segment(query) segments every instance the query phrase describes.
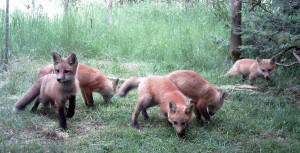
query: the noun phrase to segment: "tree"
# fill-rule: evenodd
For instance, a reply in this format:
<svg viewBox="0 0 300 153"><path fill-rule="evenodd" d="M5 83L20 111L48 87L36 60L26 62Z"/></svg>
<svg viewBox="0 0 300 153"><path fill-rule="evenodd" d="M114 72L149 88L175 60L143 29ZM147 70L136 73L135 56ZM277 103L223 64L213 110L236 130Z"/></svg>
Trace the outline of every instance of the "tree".
<svg viewBox="0 0 300 153"><path fill-rule="evenodd" d="M112 24L113 23L112 18L112 0L108 0L107 4L108 2L108 6L109 20L109 24Z"/></svg>
<svg viewBox="0 0 300 153"><path fill-rule="evenodd" d="M239 59L241 54L240 52L240 48L238 48L242 45L241 30L241 20L242 16L241 14L242 2L239 0L233 0L232 9L232 17L231 30L230 47L230 57L235 61Z"/></svg>
<svg viewBox="0 0 300 153"><path fill-rule="evenodd" d="M193 6L193 1L191 0L185 0L185 5L186 9L191 9Z"/></svg>
<svg viewBox="0 0 300 153"><path fill-rule="evenodd" d="M8 63L8 59L9 51L10 43L9 39L10 41L9 35L10 37L9 18L9 0L6 0L6 27L5 38L6 36L5 43L5 49L3 55L3 67L6 72L7 70Z"/></svg>
<svg viewBox="0 0 300 153"><path fill-rule="evenodd" d="M36 8L35 7L35 0L32 0L32 15L35 15Z"/></svg>
<svg viewBox="0 0 300 153"><path fill-rule="evenodd" d="M64 9L64 13L67 14L68 14L69 10L69 4L70 0L63 0Z"/></svg>

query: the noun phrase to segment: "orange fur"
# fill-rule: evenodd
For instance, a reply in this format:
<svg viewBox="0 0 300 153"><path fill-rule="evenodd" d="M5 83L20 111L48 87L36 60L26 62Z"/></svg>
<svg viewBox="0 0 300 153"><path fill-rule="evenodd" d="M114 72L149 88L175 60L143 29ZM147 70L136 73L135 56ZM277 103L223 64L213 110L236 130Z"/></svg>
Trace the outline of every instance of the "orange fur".
<svg viewBox="0 0 300 153"><path fill-rule="evenodd" d="M116 91L117 85L119 81L119 79L112 81L106 78L102 72L96 69L94 69L90 67L83 64L79 64L77 78L78 78L81 91L84 101L87 106L93 106L94 102L92 94L94 92L100 93L107 104L114 95ZM54 68L52 64L51 64L42 68L39 73L39 78L45 75L53 73L54 69L52 68Z"/></svg>
<svg viewBox="0 0 300 153"><path fill-rule="evenodd" d="M213 86L206 80L194 71L190 70L177 70L167 75L166 77L172 81L178 88L182 93L192 99L191 103L195 103L196 108L195 106L194 112L196 116L199 120L202 116L205 120L209 121L210 120L210 116L214 115L220 108L223 104L226 97L227 97L227 93L221 93Z"/></svg>
<svg viewBox="0 0 300 153"><path fill-rule="evenodd" d="M120 88L119 92L120 96L125 96L130 90L138 87L139 98L136 105L134 112L132 114L132 124L135 128L139 128L139 125L137 119L141 111L144 119L148 119L149 117L146 110L150 107L157 105L160 105L160 111L168 117L168 121L172 124L176 132L180 136L185 136L185 128L187 124L190 120L192 115L193 104L188 105L185 97L170 80L163 76L149 76L144 78L134 77L127 79L124 83Z"/></svg>
<svg viewBox="0 0 300 153"><path fill-rule="evenodd" d="M76 78L78 62L76 56L73 52L67 59L61 57L60 55L54 52L52 53L54 64L55 74L49 74L42 77L37 80L33 85L21 98L13 107L13 111L17 112L22 109L23 109L31 102L36 98L37 98L33 107L32 106L32 111L36 110L40 102L47 103L52 102L50 103L55 103L58 109L60 126L64 129L68 128L66 122L66 117L73 117L75 111L76 95L78 88L78 81ZM64 106L69 99L69 106L66 113L65 112L66 107Z"/></svg>
<svg viewBox="0 0 300 153"><path fill-rule="evenodd" d="M262 77L268 80L270 78L272 69L275 69L275 59L274 57L270 59L261 59L257 58L256 60L252 59L242 59L235 62L235 63L227 73L226 76L229 76L242 75L244 81L248 75L249 79L249 81L253 81L254 80L258 77Z"/></svg>

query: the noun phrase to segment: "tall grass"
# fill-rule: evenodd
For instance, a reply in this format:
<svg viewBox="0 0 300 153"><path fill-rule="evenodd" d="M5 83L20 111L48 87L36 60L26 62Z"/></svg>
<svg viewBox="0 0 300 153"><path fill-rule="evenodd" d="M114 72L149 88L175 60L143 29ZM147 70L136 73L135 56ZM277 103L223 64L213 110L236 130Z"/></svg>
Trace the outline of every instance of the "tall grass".
<svg viewBox="0 0 300 153"><path fill-rule="evenodd" d="M133 60L137 59L154 62L163 62L181 61L185 67L198 66L204 67L206 63L210 63L211 59L215 59L221 55L226 55L226 43L228 31L224 29L225 22L215 22L215 18L211 12L203 6L198 5L192 10L181 10L180 6L175 4L169 5L165 4L147 3L120 7L116 6L113 10L113 25L108 25L107 12L107 8L96 5L88 5L75 10L64 16L58 16L52 19L42 14L37 17L19 12L13 12L11 22L11 43L13 55L20 56L25 54L38 55L43 55L54 50L71 52L69 51L73 51L84 54L84 56L91 57L97 56L102 59L118 58L119 59L129 59ZM208 49L214 54L207 54Z"/></svg>

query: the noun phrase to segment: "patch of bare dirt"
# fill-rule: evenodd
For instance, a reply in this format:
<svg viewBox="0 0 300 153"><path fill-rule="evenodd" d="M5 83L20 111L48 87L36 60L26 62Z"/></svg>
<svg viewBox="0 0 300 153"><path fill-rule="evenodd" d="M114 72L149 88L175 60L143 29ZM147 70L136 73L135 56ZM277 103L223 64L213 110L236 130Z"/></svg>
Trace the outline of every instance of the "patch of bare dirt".
<svg viewBox="0 0 300 153"><path fill-rule="evenodd" d="M263 139L275 139L279 141L284 141L288 139L287 137L279 133L273 132L270 132L266 133L260 133L259 136L260 137Z"/></svg>
<svg viewBox="0 0 300 153"><path fill-rule="evenodd" d="M130 63L125 63L121 66L123 67L129 71L131 71L135 70L144 65L143 63L139 63L134 62Z"/></svg>
<svg viewBox="0 0 300 153"><path fill-rule="evenodd" d="M289 138L286 136L284 136L284 135L277 132L261 132L259 133L258 133L254 135L250 136L250 139L271 139L279 141L285 141Z"/></svg>
<svg viewBox="0 0 300 153"><path fill-rule="evenodd" d="M77 135L93 135L93 133L98 131L102 129L103 125L104 124L96 121L92 121L90 122L86 122L81 124L77 124L71 127L72 129L73 130L74 130Z"/></svg>

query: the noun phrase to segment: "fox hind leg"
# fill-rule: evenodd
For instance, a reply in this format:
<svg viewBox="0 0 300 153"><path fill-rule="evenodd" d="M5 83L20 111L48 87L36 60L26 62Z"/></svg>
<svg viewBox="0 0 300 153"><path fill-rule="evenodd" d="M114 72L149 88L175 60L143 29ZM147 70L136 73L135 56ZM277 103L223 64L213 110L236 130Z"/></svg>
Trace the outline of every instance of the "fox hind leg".
<svg viewBox="0 0 300 153"><path fill-rule="evenodd" d="M150 107L151 106L151 102L152 100L151 96L147 97L143 97L139 98L139 99L136 105L134 112L132 114L132 125L133 127L138 129L139 127L139 125L137 119L139 115L139 114L142 110L142 115L144 116L144 120L145 119L149 118L148 113L147 115L146 109Z"/></svg>
<svg viewBox="0 0 300 153"><path fill-rule="evenodd" d="M143 109L142 112L142 114L144 118L144 120L148 120L149 118L149 116L146 109Z"/></svg>
<svg viewBox="0 0 300 153"><path fill-rule="evenodd" d="M84 99L84 101L86 105L87 106L91 107L94 106L93 96L92 95L92 91L88 90L90 89L85 89L81 88L81 92Z"/></svg>
<svg viewBox="0 0 300 153"><path fill-rule="evenodd" d="M143 107L142 114L144 118L144 120L148 120L149 118L149 114L148 116L147 109L152 106L151 105L153 99L150 97L146 98L145 98Z"/></svg>
<svg viewBox="0 0 300 153"><path fill-rule="evenodd" d="M35 102L32 108L31 109L32 112L36 111L40 103L40 99L38 97L35 101Z"/></svg>

